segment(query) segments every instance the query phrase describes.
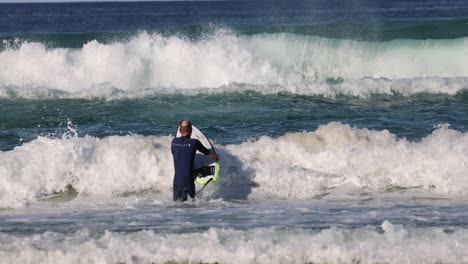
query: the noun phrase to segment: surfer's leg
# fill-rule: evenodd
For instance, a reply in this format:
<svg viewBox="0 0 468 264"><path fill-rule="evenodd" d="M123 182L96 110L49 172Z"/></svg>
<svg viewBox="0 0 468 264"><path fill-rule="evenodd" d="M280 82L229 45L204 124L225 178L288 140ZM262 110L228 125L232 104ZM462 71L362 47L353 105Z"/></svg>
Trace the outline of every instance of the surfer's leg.
<svg viewBox="0 0 468 264"><path fill-rule="evenodd" d="M188 197L189 195L193 200L195 197L195 186L193 183L193 185L188 187L187 189L186 187L186 196L188 193Z"/></svg>
<svg viewBox="0 0 468 264"><path fill-rule="evenodd" d="M174 186L173 191L173 200L176 201L186 201L187 199L187 193L185 188L183 187Z"/></svg>

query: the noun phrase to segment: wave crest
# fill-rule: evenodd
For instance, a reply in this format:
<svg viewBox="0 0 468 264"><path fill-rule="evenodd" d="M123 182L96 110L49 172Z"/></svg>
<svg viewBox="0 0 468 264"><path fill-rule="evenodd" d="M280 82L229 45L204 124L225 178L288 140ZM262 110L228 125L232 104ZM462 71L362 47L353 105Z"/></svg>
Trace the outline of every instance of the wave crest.
<svg viewBox="0 0 468 264"><path fill-rule="evenodd" d="M221 29L216 33L203 39L195 41L178 36L165 36L143 32L127 41L104 44L92 40L79 49L61 48L48 48L42 43L20 41L3 49L0 53L0 96L39 97L43 96L76 97L110 96L109 90L122 90L123 96L144 95L163 89L170 92L193 90L204 92L251 89L266 93L279 92L332 96L339 94L362 96L373 94L397 92L406 95L422 92L454 94L467 88L468 64L459 56L468 52L468 42L466 38L451 40L396 40L385 42L361 42L350 40L338 40L309 36L281 33L240 36Z"/></svg>

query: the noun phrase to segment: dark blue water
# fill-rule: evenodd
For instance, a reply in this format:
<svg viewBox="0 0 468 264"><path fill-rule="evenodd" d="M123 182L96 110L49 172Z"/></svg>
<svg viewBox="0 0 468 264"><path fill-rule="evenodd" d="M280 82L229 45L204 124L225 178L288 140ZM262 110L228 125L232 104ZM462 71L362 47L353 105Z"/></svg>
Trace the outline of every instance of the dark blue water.
<svg viewBox="0 0 468 264"><path fill-rule="evenodd" d="M339 0L329 1L195 1L153 2L91 3L1 4L0 15L0 36L6 38L19 37L47 42L51 45L77 47L93 39L109 41L122 38L138 31L161 32L167 34L179 33L195 37L203 35L217 27L227 27L243 34L286 32L336 38L371 40L412 39L425 39L429 38L446 39L465 37L468 33L465 25L468 14L468 6L465 1L456 0L446 1L343 1Z"/></svg>

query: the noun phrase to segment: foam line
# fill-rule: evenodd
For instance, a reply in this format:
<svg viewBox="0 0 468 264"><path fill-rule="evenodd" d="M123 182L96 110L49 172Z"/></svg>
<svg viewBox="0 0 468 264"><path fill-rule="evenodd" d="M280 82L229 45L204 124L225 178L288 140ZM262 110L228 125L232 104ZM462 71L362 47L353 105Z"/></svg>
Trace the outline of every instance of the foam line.
<svg viewBox="0 0 468 264"><path fill-rule="evenodd" d="M261 228L251 229L244 231L228 229L210 229L204 232L177 234L159 234L152 231L142 231L134 233L118 233L106 231L103 235L96 235L84 230L68 235L50 232L29 236L14 236L0 233L0 253L3 263L43 262L78 263L167 263L294 263L458 263L467 261L468 230L456 228L450 233L439 227L425 228L410 228L384 221L381 225L382 233L372 227L353 229L343 229L334 227L320 231L308 230L278 230Z"/></svg>

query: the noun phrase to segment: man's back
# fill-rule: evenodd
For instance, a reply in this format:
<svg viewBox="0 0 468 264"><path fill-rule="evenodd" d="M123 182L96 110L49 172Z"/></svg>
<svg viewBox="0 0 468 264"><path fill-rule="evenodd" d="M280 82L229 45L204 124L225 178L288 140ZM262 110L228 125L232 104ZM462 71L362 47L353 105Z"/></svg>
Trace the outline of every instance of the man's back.
<svg viewBox="0 0 468 264"><path fill-rule="evenodd" d="M181 137L177 138L174 138L172 142L172 151L174 163L175 172L174 181L174 185L182 187L192 186L194 182L193 176L193 172L195 153L197 149L197 144L198 140L187 137Z"/></svg>
<svg viewBox="0 0 468 264"><path fill-rule="evenodd" d="M174 166L175 172L173 186L174 196L174 200L186 200L188 195L192 198L196 197L195 196L194 171L193 173L194 165L195 154L197 150L208 156L209 152L197 139L192 139L188 136L182 136L184 137L175 138L173 139L171 149L173 156Z"/></svg>

